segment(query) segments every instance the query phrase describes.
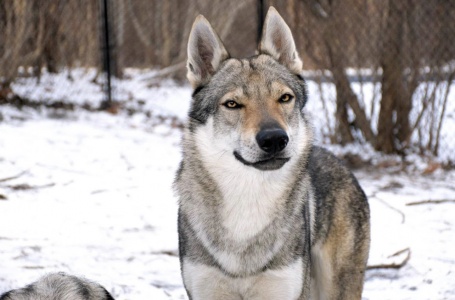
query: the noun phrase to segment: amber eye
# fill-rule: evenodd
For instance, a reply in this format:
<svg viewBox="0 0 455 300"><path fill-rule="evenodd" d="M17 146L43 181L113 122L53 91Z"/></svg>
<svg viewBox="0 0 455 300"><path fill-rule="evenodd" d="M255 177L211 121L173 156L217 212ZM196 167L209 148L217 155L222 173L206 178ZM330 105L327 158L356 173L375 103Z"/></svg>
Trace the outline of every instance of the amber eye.
<svg viewBox="0 0 455 300"><path fill-rule="evenodd" d="M284 94L280 97L279 102L283 103L291 101L294 97L291 95L287 93L285 94Z"/></svg>
<svg viewBox="0 0 455 300"><path fill-rule="evenodd" d="M230 100L226 101L223 105L226 107L230 109L236 109L241 107L242 106L233 100Z"/></svg>

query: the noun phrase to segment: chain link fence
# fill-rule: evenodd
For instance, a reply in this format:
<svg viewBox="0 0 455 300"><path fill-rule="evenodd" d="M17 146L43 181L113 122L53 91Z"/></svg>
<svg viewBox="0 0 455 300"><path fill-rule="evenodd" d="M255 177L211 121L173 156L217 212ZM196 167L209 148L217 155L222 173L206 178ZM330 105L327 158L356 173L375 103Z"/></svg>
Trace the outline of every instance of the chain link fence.
<svg viewBox="0 0 455 300"><path fill-rule="evenodd" d="M22 105L60 107L79 105L88 109L109 109L115 103L125 101L116 91L116 85L132 76L130 70L154 69L147 79L151 87L170 77L181 83L185 82L186 43L192 23L198 14L203 14L211 23L234 58L254 55L267 9L272 5L276 7L293 31L299 53L303 58L313 114L318 125L317 134L322 141L340 144L368 143L381 152L402 154L419 153L436 155L448 162L455 162L455 148L451 142L455 137L455 21L455 2L438 0L348 0L342 1L320 0L248 0L242 1L202 0L181 1L139 0L49 0L43 1L5 0L0 2L0 103L4 105ZM94 84L93 89L102 88L105 94L94 91L93 97L72 102L80 93L73 87L83 80ZM56 74L64 74L69 81L58 82ZM54 78L52 87L42 85L50 78ZM55 92L46 94L50 88Z"/></svg>

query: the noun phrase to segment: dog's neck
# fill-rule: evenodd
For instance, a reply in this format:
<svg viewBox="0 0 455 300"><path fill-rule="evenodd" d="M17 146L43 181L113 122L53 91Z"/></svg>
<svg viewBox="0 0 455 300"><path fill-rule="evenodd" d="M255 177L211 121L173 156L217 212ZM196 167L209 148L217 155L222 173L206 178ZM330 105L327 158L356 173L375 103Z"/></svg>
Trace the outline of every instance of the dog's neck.
<svg viewBox="0 0 455 300"><path fill-rule="evenodd" d="M196 149L200 154L202 167L207 171L219 191L221 196L219 208L220 223L226 230L232 240L242 242L251 238L260 232L285 210L285 202L291 192L291 188L299 176L296 172L300 157L296 155L280 169L272 171L262 171L243 164L236 159L231 151L223 150L224 145L217 145L210 133L211 126L204 126L195 132L194 136Z"/></svg>
<svg viewBox="0 0 455 300"><path fill-rule="evenodd" d="M289 188L287 184L290 175L288 170L266 171L260 171L250 167L242 165L238 162L232 162L231 168L214 168L210 171L214 173L214 179L218 186L223 197L221 212L221 218L223 226L227 229L231 236L237 240L246 240L252 237L261 231L277 217L284 209L285 201L289 192Z"/></svg>

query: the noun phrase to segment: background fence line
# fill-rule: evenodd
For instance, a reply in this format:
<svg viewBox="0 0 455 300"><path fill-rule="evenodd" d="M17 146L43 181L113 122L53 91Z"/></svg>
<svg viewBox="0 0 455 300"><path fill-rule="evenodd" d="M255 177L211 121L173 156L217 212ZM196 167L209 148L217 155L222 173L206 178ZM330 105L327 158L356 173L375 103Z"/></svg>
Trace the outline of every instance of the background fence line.
<svg viewBox="0 0 455 300"><path fill-rule="evenodd" d="M115 102L115 78L122 78L126 68L151 68L160 69L153 78L156 82L165 77L170 77L180 82L185 82L186 43L193 20L199 14L204 14L219 34L233 57L242 57L254 55L262 27L262 22L269 6L275 6L293 31L298 50L304 61L305 75L319 86L317 96L326 108L327 127L321 133L327 141L344 145L354 142L369 143L378 151L405 155L409 152L438 154L442 151L451 151L455 149L441 149L441 139L449 139L444 135L447 118L455 118L451 101L455 67L455 2L435 0L350 0L340 1L318 0L247 0L243 1L197 0L185 1L133 0L49 0L45 1L5 0L0 3L0 103L10 103L11 84L21 77L34 77L39 81L43 72L55 73L80 67L95 67L98 71L94 80L105 86L106 99L100 107L105 110Z"/></svg>

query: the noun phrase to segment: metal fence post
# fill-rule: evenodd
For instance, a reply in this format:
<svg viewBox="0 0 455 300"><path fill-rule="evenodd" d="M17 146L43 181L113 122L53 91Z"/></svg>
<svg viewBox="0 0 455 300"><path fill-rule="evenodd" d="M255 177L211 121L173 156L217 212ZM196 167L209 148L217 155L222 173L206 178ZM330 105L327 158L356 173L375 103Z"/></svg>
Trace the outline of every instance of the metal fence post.
<svg viewBox="0 0 455 300"><path fill-rule="evenodd" d="M109 19L109 0L100 0L100 5L101 32L102 58L103 62L102 66L104 74L106 75L106 82L104 85L104 90L106 99L102 101L100 106L100 110L104 110L109 109L112 105L112 91L111 78L112 74L111 63L111 39Z"/></svg>
<svg viewBox="0 0 455 300"><path fill-rule="evenodd" d="M257 4L258 20L257 42L258 46L259 45L262 35L263 25L265 17L266 9L266 5L265 0L257 0Z"/></svg>

